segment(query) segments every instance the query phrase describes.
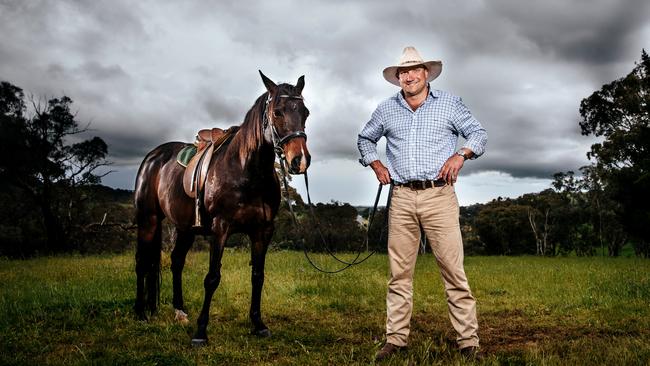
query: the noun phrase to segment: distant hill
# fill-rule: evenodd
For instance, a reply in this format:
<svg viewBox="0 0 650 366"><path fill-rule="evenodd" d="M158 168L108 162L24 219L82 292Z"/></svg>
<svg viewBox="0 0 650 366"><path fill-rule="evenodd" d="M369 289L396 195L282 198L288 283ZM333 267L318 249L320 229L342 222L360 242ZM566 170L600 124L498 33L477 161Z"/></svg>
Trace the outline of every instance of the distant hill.
<svg viewBox="0 0 650 366"><path fill-rule="evenodd" d="M106 186L99 184L86 187L94 195L101 200L116 202L125 203L129 203L133 202L133 197L134 191L130 190L120 189L116 189Z"/></svg>

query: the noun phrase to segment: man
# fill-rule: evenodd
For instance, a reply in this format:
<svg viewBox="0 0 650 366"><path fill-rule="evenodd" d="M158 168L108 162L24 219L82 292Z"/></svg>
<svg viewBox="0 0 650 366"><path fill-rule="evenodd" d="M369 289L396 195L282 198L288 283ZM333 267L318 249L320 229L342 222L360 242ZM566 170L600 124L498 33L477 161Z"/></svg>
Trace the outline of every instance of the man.
<svg viewBox="0 0 650 366"><path fill-rule="evenodd" d="M380 104L357 137L362 165L371 167L382 184L393 183L393 192L389 214L388 254L391 274L387 294L386 343L376 356L378 362L407 346L412 310L413 276L419 245L421 228L425 234L439 265L446 292L450 321L458 334L457 341L462 355L472 357L477 356L479 342L475 299L472 294L463 267L463 247L459 222L459 207L453 186L466 160L476 158L483 154L488 134L458 97L442 91L431 89L429 83L441 74L442 65L440 61L424 61L414 47L406 47L397 65L384 69L383 75L388 82L401 87L401 91ZM387 167L379 160L376 147L377 142L383 135L386 139ZM464 146L455 151L459 135L466 139Z"/></svg>

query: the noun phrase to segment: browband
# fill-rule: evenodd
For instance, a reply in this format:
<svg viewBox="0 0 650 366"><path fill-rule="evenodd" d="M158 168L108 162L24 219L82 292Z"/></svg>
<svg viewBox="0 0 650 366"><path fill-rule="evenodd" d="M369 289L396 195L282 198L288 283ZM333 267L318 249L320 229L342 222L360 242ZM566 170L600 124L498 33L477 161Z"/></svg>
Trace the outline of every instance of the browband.
<svg viewBox="0 0 650 366"><path fill-rule="evenodd" d="M301 96L282 95L276 96L279 98L285 98L298 99L302 100L305 99Z"/></svg>

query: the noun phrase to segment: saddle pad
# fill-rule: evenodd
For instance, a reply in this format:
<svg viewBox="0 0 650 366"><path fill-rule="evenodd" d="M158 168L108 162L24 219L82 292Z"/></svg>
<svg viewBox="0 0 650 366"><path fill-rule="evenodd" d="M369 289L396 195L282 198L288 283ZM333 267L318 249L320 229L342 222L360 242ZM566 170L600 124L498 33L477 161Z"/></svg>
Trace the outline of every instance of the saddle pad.
<svg viewBox="0 0 650 366"><path fill-rule="evenodd" d="M197 147L193 144L189 144L180 150L177 156L177 162L182 166L186 168L188 164L192 157L196 154L197 150Z"/></svg>

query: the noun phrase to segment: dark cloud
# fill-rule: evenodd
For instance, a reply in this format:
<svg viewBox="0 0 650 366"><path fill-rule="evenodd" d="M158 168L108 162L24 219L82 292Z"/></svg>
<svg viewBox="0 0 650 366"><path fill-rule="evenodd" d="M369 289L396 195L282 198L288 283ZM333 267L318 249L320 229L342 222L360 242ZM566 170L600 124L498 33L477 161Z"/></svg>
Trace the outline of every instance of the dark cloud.
<svg viewBox="0 0 650 366"><path fill-rule="evenodd" d="M204 100L203 106L209 114L212 119L218 124L222 126L241 124L245 115L240 105L227 100L224 100L214 96L211 97Z"/></svg>
<svg viewBox="0 0 650 366"><path fill-rule="evenodd" d="M605 0L595 1L580 1L569 3L558 0L530 3L513 6L511 1L500 0L486 3L495 13L502 14L514 27L517 32L538 47L543 53L552 55L555 59L573 61L588 64L597 64L619 62L624 57L629 55L628 49L636 43L633 38L641 28L647 25L647 16L650 12L650 3L643 0L632 0L613 2Z"/></svg>
<svg viewBox="0 0 650 366"><path fill-rule="evenodd" d="M160 134L140 135L135 135L127 133L111 132L100 134L107 144L112 160L115 162L128 165L141 161L147 153L157 146L162 144L168 140L161 137Z"/></svg>
<svg viewBox="0 0 650 366"><path fill-rule="evenodd" d="M66 71L64 67L60 64L56 63L52 63L47 66L46 71L45 71L48 76L53 79L63 79L66 75Z"/></svg>
<svg viewBox="0 0 650 366"><path fill-rule="evenodd" d="M79 110L77 120L82 127L88 126L86 131L79 138L90 138L94 136L99 136L107 143L111 161L118 163L131 164L142 159L148 151L165 142L179 139L174 137L174 117L162 112L158 114L134 110L122 110L112 109L110 113L104 113L100 110L84 108Z"/></svg>
<svg viewBox="0 0 650 366"><path fill-rule="evenodd" d="M309 149L314 159L324 161L331 159L345 158L350 159L354 159L358 158L358 152L356 142L358 134L362 126L371 117L362 109L357 107L353 98L340 98L333 107L326 110L320 110L318 106L312 107L312 115L316 114L319 118L311 118L307 121L306 130L309 136L314 136L308 140ZM310 107L309 99L305 104Z"/></svg>
<svg viewBox="0 0 650 366"><path fill-rule="evenodd" d="M593 141L579 134L579 101L606 83L631 71L650 34L650 2L642 0L566 2L555 0L534 3L499 0L484 2L412 1L407 5L389 1L333 2L210 2L198 0L181 3L136 3L119 0L111 2L17 0L0 2L0 76L38 96L50 97L65 94L74 99L81 123L91 122L92 131L107 141L112 160L133 168L152 147L169 140L191 141L197 129L239 123L264 88L257 72L258 68L277 82L294 83L299 75L306 76L305 102L312 112L307 125L308 143L315 160L357 163L356 135L379 102L398 90L382 79L380 70L394 63L405 45L415 45L425 58L444 60L443 74L431 86L459 95L490 133L486 156L466 165L464 172L498 171L516 177L548 178L555 172L578 168L587 163L585 155Z"/></svg>
<svg viewBox="0 0 650 366"><path fill-rule="evenodd" d="M119 65L113 65L105 66L95 61L91 61L85 63L79 68L81 72L85 74L89 79L101 81L102 80L124 78L128 78L128 75L124 71Z"/></svg>

